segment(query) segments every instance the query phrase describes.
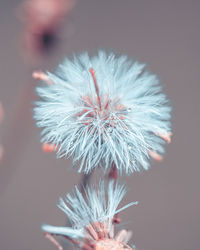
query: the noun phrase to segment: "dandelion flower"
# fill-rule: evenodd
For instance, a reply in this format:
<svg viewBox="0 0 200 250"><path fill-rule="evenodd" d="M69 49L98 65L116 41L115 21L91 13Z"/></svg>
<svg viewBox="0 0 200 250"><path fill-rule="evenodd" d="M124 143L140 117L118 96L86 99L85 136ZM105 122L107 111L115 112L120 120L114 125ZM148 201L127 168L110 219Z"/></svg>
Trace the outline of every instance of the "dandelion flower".
<svg viewBox="0 0 200 250"><path fill-rule="evenodd" d="M164 152L163 144L170 141L171 134L170 121L170 113L171 109L166 97L162 92L162 88L158 79L155 75L151 74L145 70L145 65L137 62L132 62L125 56L116 57L113 53L107 55L104 51L100 51L98 55L90 58L87 53L82 54L71 61L67 59L59 66L55 74L47 73L40 73L40 79L47 79L47 85L37 88L37 92L41 99L36 104L34 117L37 121L37 125L43 128L42 137L42 142L53 144L60 147L57 152L58 157L66 157L73 156L73 162L80 162L79 172L84 171L86 174L96 167L100 167L105 170L109 169L114 164L119 173L129 173L149 168L149 158L154 158L160 161Z"/></svg>
<svg viewBox="0 0 200 250"><path fill-rule="evenodd" d="M51 240L60 250L62 248L52 235L59 235L64 237L70 241L79 248L88 250L93 249L99 250L106 249L132 249L127 244L132 232L122 230L114 237L114 224L113 220L115 215L132 205L136 205L138 202L132 202L120 208L118 208L120 202L126 193L126 189L124 185L114 184L114 181L111 181L106 189L103 181L102 180L96 190L94 186L86 187L84 197L76 186L73 194L67 194L64 199L60 198L58 206L67 215L72 227L60 227L43 224L42 229L46 234L47 238Z"/></svg>

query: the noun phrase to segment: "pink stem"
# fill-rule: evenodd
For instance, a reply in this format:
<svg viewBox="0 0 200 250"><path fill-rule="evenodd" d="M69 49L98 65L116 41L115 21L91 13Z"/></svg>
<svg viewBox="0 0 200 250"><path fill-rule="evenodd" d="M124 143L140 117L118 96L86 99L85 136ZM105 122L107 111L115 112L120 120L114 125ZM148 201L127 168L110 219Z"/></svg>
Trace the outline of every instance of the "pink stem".
<svg viewBox="0 0 200 250"><path fill-rule="evenodd" d="M99 89L95 75L95 72L93 68L90 68L89 71L91 73L94 83L95 89L97 96L97 101L100 109L101 111L101 101L99 93Z"/></svg>

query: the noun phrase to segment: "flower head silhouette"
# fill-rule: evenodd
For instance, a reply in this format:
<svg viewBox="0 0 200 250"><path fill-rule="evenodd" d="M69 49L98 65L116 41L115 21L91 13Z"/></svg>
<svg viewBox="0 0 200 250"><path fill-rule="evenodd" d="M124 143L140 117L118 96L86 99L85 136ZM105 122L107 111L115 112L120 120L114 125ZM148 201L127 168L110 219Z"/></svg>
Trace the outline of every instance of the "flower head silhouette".
<svg viewBox="0 0 200 250"><path fill-rule="evenodd" d="M47 233L47 237L56 244L58 244L52 236L55 235L59 235L66 238L78 247L84 249L132 249L127 244L132 232L122 230L114 237L114 216L128 207L137 204L137 202L132 202L120 208L117 207L126 193L126 189L124 185L114 184L114 181L111 181L106 188L102 180L97 187L97 189L93 186L86 188L83 196L76 186L74 194L67 194L65 198L59 200L58 207L65 212L72 226L73 227L58 227L44 224L42 226L42 230Z"/></svg>
<svg viewBox="0 0 200 250"><path fill-rule="evenodd" d="M37 120L37 125L43 128L42 135L42 142L53 144L58 148L57 153L58 157L69 156L73 155L73 162L80 162L79 172L83 171L86 173L97 167L107 170L114 164L119 173L129 173L149 168L149 158L151 157L161 161L164 150L163 145L165 141L170 142L171 131L170 124L170 113L171 109L165 96L162 92L162 88L157 77L145 71L145 65L137 62L132 62L125 56L116 57L113 53L107 54L101 50L98 55L90 58L87 53L82 54L71 61L67 59L59 66L55 74L47 73L42 79L47 79L47 85L37 88L37 93L42 99L36 103L34 118Z"/></svg>
<svg viewBox="0 0 200 250"><path fill-rule="evenodd" d="M75 0L26 0L20 5L19 10L19 15L20 19L24 22L25 27L24 28L24 32L23 36L24 46L33 57L36 53L39 55L49 51L55 44L57 40L57 34L62 22L64 17L69 15L75 4Z"/></svg>

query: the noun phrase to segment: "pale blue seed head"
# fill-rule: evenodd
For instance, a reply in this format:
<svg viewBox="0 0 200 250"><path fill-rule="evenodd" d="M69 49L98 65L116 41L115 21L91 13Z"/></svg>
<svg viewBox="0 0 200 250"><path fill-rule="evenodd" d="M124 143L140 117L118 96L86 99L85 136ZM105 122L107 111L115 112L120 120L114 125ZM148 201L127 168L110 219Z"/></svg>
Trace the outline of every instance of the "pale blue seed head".
<svg viewBox="0 0 200 250"><path fill-rule="evenodd" d="M114 164L119 173L125 172L127 174L136 171L149 168L149 161L151 157L156 158L164 153L164 146L165 140L169 140L169 134L171 130L170 123L170 113L171 109L165 96L162 92L162 88L157 77L145 70L145 65L129 59L125 56L116 57L113 53L107 54L101 50L96 56L90 57L85 53L73 58L73 60L65 59L63 63L58 66L58 68L54 74L47 73L50 80L53 84L39 87L36 90L41 100L37 102L34 111L34 117L37 121L38 127L43 127L42 136L42 141L48 143L54 144L59 146L57 153L57 157L66 157L73 156L73 163L80 162L79 171L87 173L95 168L99 167L106 171Z"/></svg>
<svg viewBox="0 0 200 250"><path fill-rule="evenodd" d="M59 199L58 206L66 215L71 224L71 227L63 227L55 226L44 224L42 226L42 230L49 233L53 234L66 236L72 239L84 239L88 233L87 228L93 227L96 231L95 223L101 223L106 230L111 236L113 228L113 221L114 215L133 205L137 205L139 202L132 202L120 208L119 204L123 198L126 193L126 186L116 183L115 185L113 180L107 185L105 185L104 181L100 181L100 182L97 186L93 185L90 187L86 187L84 194L82 194L76 186L73 193L71 194L68 193L64 198Z"/></svg>

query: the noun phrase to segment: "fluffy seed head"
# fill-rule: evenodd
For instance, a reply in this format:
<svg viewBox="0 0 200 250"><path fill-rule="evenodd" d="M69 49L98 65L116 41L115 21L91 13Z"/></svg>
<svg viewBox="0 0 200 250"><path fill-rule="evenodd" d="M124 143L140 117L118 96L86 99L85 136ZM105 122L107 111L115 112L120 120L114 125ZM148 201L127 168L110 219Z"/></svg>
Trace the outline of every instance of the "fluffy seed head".
<svg viewBox="0 0 200 250"><path fill-rule="evenodd" d="M125 56L121 56L117 58L114 54L107 54L101 51L96 56L90 58L87 53L82 54L71 61L67 59L59 66L55 74L47 73L48 80L53 83L37 88L37 93L42 99L36 103L34 118L37 120L37 125L43 128L42 137L42 142L49 143L59 146L57 153L58 157L69 156L73 155L73 162L80 162L79 172L83 171L87 173L98 166L105 170L110 168L114 164L120 173L124 172L129 173L149 168L149 158L162 159L160 154L164 153L163 145L166 141L170 142L170 111L171 109L165 96L161 91L162 89L156 76L145 71L145 65L137 62L132 62Z"/></svg>
<svg viewBox="0 0 200 250"><path fill-rule="evenodd" d="M120 231L114 238L114 230L113 221L114 215L131 206L137 204L137 202L132 202L120 208L118 207L120 202L126 193L126 189L124 185L114 184L114 181L111 181L106 188L103 181L101 181L98 187L92 186L85 189L84 195L83 196L76 186L73 194L67 194L64 199L60 198L58 206L61 210L65 212L72 226L73 227L59 227L43 224L42 230L53 235L57 235L64 236L80 248L84 248L83 246L87 245L93 249L131 249L126 245L131 235L131 233L125 230Z"/></svg>

